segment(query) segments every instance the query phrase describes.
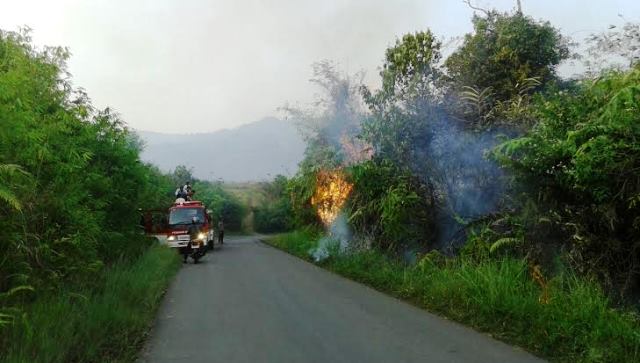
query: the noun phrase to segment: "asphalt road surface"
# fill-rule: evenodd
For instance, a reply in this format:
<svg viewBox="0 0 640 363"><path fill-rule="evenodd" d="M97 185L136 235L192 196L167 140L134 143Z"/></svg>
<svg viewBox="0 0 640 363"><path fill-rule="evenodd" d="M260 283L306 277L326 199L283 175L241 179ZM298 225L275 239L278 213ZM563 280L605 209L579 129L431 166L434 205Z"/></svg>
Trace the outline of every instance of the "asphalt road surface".
<svg viewBox="0 0 640 363"><path fill-rule="evenodd" d="M189 263L182 268L165 297L147 345L141 354L140 362L284 362L422 362L426 363L455 362L506 362L510 363L543 362L529 354L455 323L448 321L359 284L340 277L264 244L251 237L229 239L223 247L208 255L197 265Z"/></svg>

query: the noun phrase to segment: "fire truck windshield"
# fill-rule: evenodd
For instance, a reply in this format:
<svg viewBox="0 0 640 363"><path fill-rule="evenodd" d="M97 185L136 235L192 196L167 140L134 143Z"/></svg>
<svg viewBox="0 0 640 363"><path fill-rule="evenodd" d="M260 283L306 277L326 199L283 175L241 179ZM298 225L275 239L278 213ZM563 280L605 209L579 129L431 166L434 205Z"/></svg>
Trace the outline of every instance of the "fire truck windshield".
<svg viewBox="0 0 640 363"><path fill-rule="evenodd" d="M204 209L200 208L177 208L171 210L169 217L169 225L190 224L192 223L192 218L196 217L199 223L205 222Z"/></svg>

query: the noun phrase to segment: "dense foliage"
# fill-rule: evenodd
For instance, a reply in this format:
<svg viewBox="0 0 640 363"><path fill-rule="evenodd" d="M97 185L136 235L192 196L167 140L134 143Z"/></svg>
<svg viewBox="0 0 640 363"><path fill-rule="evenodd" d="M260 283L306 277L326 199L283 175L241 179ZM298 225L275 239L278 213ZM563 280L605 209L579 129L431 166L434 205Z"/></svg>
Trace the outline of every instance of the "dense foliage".
<svg viewBox="0 0 640 363"><path fill-rule="evenodd" d="M212 216L215 223L222 220L227 231L242 231L243 227L242 223L247 213L247 206L236 196L226 190L222 184L214 182L204 181L196 181L193 188L197 191L195 198L204 202L208 209L212 211Z"/></svg>
<svg viewBox="0 0 640 363"><path fill-rule="evenodd" d="M62 48L45 48L41 50L32 46L27 32L18 33L0 31L0 38L0 202L0 248L3 252L0 264L0 306L7 307L16 301L29 299L37 294L58 289L63 284L95 284L104 266L122 258L135 258L149 245L135 228L139 220L138 209L169 203L171 195L170 181L155 169L139 161L140 143L113 111L94 109L86 94L71 87L65 68L68 52ZM7 319L14 315L9 309Z"/></svg>
<svg viewBox="0 0 640 363"><path fill-rule="evenodd" d="M637 272L640 262L640 175L637 170L640 160L640 145L637 140L640 135L640 67L629 71L608 73L593 81L586 80L573 90L555 92L536 103L535 111L539 122L531 131L522 137L506 142L497 149L496 154L501 163L510 168L522 183L530 187L544 205L557 213L558 218L554 220L558 228L568 229L566 242L570 245L572 260L578 268L605 275L610 279L619 279L618 284L626 288L636 288Z"/></svg>
<svg viewBox="0 0 640 363"><path fill-rule="evenodd" d="M170 185L163 188L174 190L183 186L189 181L194 192L193 199L203 201L210 213L216 226L220 220L224 221L225 229L235 231L241 231L243 227L242 223L247 213L247 206L237 196L227 190L223 183L197 179L193 175L192 169L182 165L178 165L173 171L166 176L169 180Z"/></svg>
<svg viewBox="0 0 640 363"><path fill-rule="evenodd" d="M351 167L349 171L354 184L354 191L347 204L346 211L350 222L357 234L368 238L372 241L376 241L376 246L393 251L399 248L414 245L420 242L425 236L433 238L436 230L434 220L435 203L428 190L418 179L406 170L399 169L396 165L388 161L375 159Z"/></svg>
<svg viewBox="0 0 640 363"><path fill-rule="evenodd" d="M279 175L272 182L263 184L262 189L265 198L259 206L254 209L254 227L257 232L266 233L281 232L289 230L294 226L294 219L292 211L291 201L289 194L288 180L285 176Z"/></svg>
<svg viewBox="0 0 640 363"><path fill-rule="evenodd" d="M228 230L240 229L245 210L243 204L217 184L194 180L186 167L179 167L169 175L161 173L156 167L142 163L139 157L142 143L111 109L95 110L85 92L72 88L65 64L69 53L63 48L34 48L27 32L0 32L0 199L0 348L2 361L91 362L135 360L164 290L179 266L176 252L159 247L149 249L153 240L146 238L139 229L140 210L165 209L173 202L175 187L191 180L217 220L224 218Z"/></svg>
<svg viewBox="0 0 640 363"><path fill-rule="evenodd" d="M362 137L372 146L377 156L391 161L402 167L415 167L415 162L425 150L415 146L428 144L433 138L434 129L441 119L437 105L439 97L436 85L440 82L441 72L437 66L440 56L440 43L436 40L430 31L406 35L393 46L387 50L381 74L382 88L374 92L362 86L363 98L370 112L363 125Z"/></svg>
<svg viewBox="0 0 640 363"><path fill-rule="evenodd" d="M282 188L280 209L290 206L295 222L287 225L319 224L312 201L319 171L344 170L354 186L344 212L360 246L387 249L402 253L435 249L448 253L463 253L478 261L511 254L542 266L548 275L570 266L583 275L595 276L610 289L628 297L638 290L638 176L636 165L639 68L599 74L597 79L562 80L556 75L556 66L569 57L569 40L548 22L535 20L518 12L512 14L487 11L472 18L474 30L450 56L443 60L440 41L428 30L404 35L386 51L380 75L382 87L377 90L353 86L359 77L344 75L324 63L314 74L323 94L314 112L292 112L291 116L316 132L308 133L309 147L299 173ZM603 51L614 52L628 59L633 54L621 45L607 43L608 34L592 38ZM631 47L637 39L634 24L627 24L614 38ZM360 158L348 158L355 146ZM269 216L279 228L286 225Z"/></svg>
<svg viewBox="0 0 640 363"><path fill-rule="evenodd" d="M474 32L467 34L461 47L448 57L445 63L447 72L453 86L458 89L467 86L483 89L490 88L497 100L510 100L518 95L520 86L528 79L538 78L543 84L555 78L555 66L569 56L568 46L558 31L547 22L540 22L519 13L513 14L503 14L491 11L483 16L474 16L473 20Z"/></svg>

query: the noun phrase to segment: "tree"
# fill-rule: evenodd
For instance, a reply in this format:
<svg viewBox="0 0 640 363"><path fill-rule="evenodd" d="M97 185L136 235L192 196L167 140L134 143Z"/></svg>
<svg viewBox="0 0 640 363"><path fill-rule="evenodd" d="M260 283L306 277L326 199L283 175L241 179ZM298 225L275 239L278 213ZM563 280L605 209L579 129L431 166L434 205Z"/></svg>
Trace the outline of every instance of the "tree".
<svg viewBox="0 0 640 363"><path fill-rule="evenodd" d="M382 78L382 91L377 96L389 101L408 100L432 97L436 93L435 84L441 74L437 66L441 57L440 50L441 44L429 30L404 35L401 40L396 40L396 44L386 50L383 68L380 74Z"/></svg>
<svg viewBox="0 0 640 363"><path fill-rule="evenodd" d="M559 31L547 22L539 22L520 13L512 14L502 14L495 11L488 11L482 16L475 15L473 19L474 32L465 36L462 46L447 58L445 65L449 79L457 93L465 86L481 90L491 89L497 101L505 101L516 97L527 79L537 79L543 84L556 78L555 67L569 56L568 41L561 36ZM528 91L532 92L538 88L533 88Z"/></svg>
<svg viewBox="0 0 640 363"><path fill-rule="evenodd" d="M192 181L194 180L192 168L189 168L184 165L177 165L172 174L172 178L176 184L180 186L184 185L187 181Z"/></svg>
<svg viewBox="0 0 640 363"><path fill-rule="evenodd" d="M284 175L277 175L273 181L264 184L262 187L264 197L259 206L254 209L255 216L254 220L254 224L256 231L266 233L281 232L289 230L293 227L294 217L291 202L291 198L288 187L289 181Z"/></svg>
<svg viewBox="0 0 640 363"><path fill-rule="evenodd" d="M307 143L304 160L301 164L301 170L310 170L322 168L331 169L350 162L351 155L345 151L345 144L357 148L356 154L363 150L365 145L359 145L355 137L359 132L364 111L360 93L363 77L362 71L352 75L342 74L335 63L325 60L313 64L313 77L310 81L319 88L320 93L309 108L290 106L286 106L282 109L287 113L288 117L296 122Z"/></svg>
<svg viewBox="0 0 640 363"><path fill-rule="evenodd" d="M374 93L366 87L362 88L363 97L371 112L363 126L364 140L372 145L377 155L408 166L414 158L415 145L419 143L429 143L432 137L433 122L438 120L438 105L440 92L437 87L441 74L437 65L440 58L440 43L429 30L406 35L396 41L395 45L386 50L384 63L380 75L382 79L382 88Z"/></svg>
<svg viewBox="0 0 640 363"><path fill-rule="evenodd" d="M78 282L91 283L103 267L121 258L136 258L146 245L136 230L139 219L138 208L145 206L147 200L159 201L157 185L167 180L142 163L139 158L140 147L118 115L110 109L95 110L85 92L72 88L66 68L69 53L65 48L53 47L36 48L32 45L28 30L10 32L0 31L0 122L3 126L0 130L0 201L0 248L5 258L0 260L0 293L17 286L31 286L38 290L56 289L62 284Z"/></svg>

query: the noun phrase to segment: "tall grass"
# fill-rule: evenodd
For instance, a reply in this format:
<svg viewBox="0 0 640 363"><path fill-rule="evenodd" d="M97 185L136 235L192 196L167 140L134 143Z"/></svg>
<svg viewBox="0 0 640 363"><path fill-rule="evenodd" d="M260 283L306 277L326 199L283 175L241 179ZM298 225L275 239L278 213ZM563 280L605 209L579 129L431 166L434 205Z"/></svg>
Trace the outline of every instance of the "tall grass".
<svg viewBox="0 0 640 363"><path fill-rule="evenodd" d="M84 291L60 291L55 294L40 297L32 304L25 307L24 314L11 325L0 330L0 347L3 353L0 360L4 362L133 362L140 348L166 287L181 264L174 251L158 246L153 246L136 261L117 263L104 272L104 282L99 289L88 288Z"/></svg>
<svg viewBox="0 0 640 363"><path fill-rule="evenodd" d="M410 266L389 258L378 251L334 255L323 262L323 266L337 273L401 298L457 321L473 326L502 340L519 345L533 352L557 362L640 362L640 321L636 313L614 309L605 295L597 285L567 273L553 278L547 283L548 301L541 300L542 289L531 277L527 264L522 260L507 258L474 262L461 258L423 258L418 264ZM315 236L305 231L297 231L291 234L277 236L267 241L279 248L307 259L311 241ZM301 242L296 247L296 238Z"/></svg>

